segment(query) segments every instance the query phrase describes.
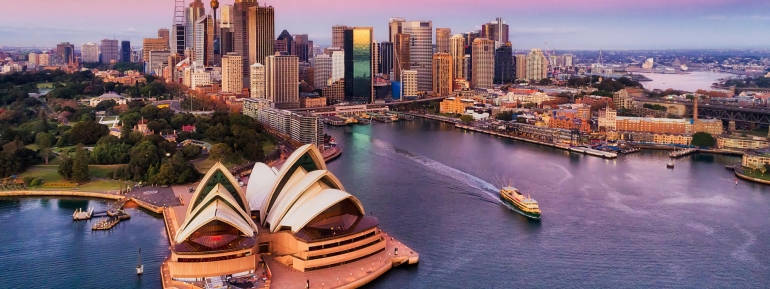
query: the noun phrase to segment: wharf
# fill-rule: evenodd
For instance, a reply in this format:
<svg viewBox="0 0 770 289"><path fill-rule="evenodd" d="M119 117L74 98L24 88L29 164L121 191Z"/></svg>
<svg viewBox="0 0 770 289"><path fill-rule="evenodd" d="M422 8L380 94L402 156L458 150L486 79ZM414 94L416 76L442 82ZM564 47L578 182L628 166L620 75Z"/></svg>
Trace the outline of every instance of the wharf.
<svg viewBox="0 0 770 289"><path fill-rule="evenodd" d="M670 153L669 154L671 158L677 158L685 156L698 152L698 149L694 148L689 148L687 149L681 150L677 150Z"/></svg>
<svg viewBox="0 0 770 289"><path fill-rule="evenodd" d="M573 152L575 152L606 158L617 158L617 153L607 152L590 148L584 147L570 147L569 150Z"/></svg>

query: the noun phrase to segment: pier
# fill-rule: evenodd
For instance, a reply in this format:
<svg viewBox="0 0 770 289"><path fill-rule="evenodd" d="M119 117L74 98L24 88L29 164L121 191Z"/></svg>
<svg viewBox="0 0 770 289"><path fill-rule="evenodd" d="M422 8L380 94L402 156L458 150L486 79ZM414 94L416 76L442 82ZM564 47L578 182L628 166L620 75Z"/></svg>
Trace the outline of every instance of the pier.
<svg viewBox="0 0 770 289"><path fill-rule="evenodd" d="M677 158L692 154L698 152L698 149L694 148L689 148L687 149L674 151L670 153L669 154L671 158Z"/></svg>

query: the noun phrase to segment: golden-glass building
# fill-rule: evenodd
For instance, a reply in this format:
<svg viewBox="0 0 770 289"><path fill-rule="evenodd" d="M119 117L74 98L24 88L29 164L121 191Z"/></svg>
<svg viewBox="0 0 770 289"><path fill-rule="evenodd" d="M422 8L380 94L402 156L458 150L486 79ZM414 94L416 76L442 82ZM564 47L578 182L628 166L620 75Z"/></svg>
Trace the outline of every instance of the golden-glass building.
<svg viewBox="0 0 770 289"><path fill-rule="evenodd" d="M451 54L441 52L433 55L433 60L432 67L433 71L432 75L433 91L436 96L446 96L452 93L453 89L453 64Z"/></svg>

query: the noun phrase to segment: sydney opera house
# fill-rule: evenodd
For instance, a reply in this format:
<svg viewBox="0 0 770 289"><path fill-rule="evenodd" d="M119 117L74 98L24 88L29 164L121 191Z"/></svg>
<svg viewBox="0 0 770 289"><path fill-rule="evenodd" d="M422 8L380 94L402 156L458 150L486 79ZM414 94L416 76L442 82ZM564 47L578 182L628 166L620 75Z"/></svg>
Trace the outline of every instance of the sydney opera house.
<svg viewBox="0 0 770 289"><path fill-rule="evenodd" d="M375 217L367 215L360 201L345 190L343 184L328 170L321 154L315 146L305 145L288 157L279 169L260 163L255 165L245 187L220 163L210 169L192 193L182 193L183 206L165 209L164 216L170 242L171 255L162 266L161 273L165 288L186 288L210 278L223 278L253 274L264 269L269 278L266 286L278 288L326 288L354 288L367 283L393 267L405 263L412 264L418 261L418 254L377 228L380 222Z"/></svg>

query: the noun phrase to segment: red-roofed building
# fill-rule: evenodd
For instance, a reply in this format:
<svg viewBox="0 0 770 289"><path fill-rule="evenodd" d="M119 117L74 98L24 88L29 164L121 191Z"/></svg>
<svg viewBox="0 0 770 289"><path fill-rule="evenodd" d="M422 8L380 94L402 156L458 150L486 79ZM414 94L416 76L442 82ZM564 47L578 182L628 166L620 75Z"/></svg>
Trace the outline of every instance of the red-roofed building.
<svg viewBox="0 0 770 289"><path fill-rule="evenodd" d="M198 131L195 125L185 125L183 126L182 127L182 131L190 133Z"/></svg>

